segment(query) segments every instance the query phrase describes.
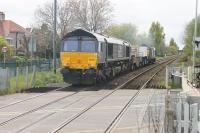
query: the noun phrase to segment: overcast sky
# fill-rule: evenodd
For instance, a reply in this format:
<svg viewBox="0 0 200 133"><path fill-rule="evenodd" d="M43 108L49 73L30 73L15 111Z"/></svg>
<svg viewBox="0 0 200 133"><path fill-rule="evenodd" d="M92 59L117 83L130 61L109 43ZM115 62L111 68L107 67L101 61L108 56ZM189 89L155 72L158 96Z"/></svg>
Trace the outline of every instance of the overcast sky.
<svg viewBox="0 0 200 133"><path fill-rule="evenodd" d="M195 0L111 0L114 10L114 23L125 23L130 22L136 25L138 29L139 33L148 32L150 26L153 21L159 21L165 29L164 29L166 34L167 42L173 36L181 48L183 36L184 29L187 23L194 17L195 13ZM29 27L30 25L34 23L34 12L38 6L42 6L42 4L48 1L54 1L52 0L1 0L0 10L6 13L6 19L12 20L25 27Z"/></svg>

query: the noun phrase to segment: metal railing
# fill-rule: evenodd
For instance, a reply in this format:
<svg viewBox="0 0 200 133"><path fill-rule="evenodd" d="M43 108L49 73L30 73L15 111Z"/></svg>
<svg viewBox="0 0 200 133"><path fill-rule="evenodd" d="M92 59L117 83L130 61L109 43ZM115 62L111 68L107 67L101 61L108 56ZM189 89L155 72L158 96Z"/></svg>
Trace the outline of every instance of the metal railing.
<svg viewBox="0 0 200 133"><path fill-rule="evenodd" d="M0 91L4 90L15 91L20 91L24 89L29 88L35 87L35 82L37 79L36 75L37 75L39 72L41 76L44 73L48 72L52 72L53 68L53 65L51 60L44 60L46 61L41 61L25 62L21 63L15 62L7 62L4 64L0 62ZM59 66L59 62L57 62L57 69Z"/></svg>

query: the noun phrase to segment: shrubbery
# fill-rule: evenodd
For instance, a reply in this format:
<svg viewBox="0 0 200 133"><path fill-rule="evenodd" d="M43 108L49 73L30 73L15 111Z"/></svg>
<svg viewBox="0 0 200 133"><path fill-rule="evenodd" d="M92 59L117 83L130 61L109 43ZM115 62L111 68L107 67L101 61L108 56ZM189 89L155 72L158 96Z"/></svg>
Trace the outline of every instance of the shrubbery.
<svg viewBox="0 0 200 133"><path fill-rule="evenodd" d="M37 87L44 87L51 83L59 83L63 82L63 79L61 74L59 73L54 74L53 72L40 72L36 74L36 81L35 79L34 86Z"/></svg>
<svg viewBox="0 0 200 133"><path fill-rule="evenodd" d="M31 85L32 83L31 83L32 81L33 73L31 73L27 76L30 76L28 77L30 81L29 83L29 87L31 86L37 88L42 87L47 87L48 84L57 83L62 83L63 81L62 75L59 73L53 74L55 73L46 71L42 72L36 72L35 78L35 82L34 80L33 83L33 85ZM23 75L19 75L18 82L18 89L17 91L16 82L16 77L12 77L10 80L10 88L6 89L0 89L0 95L3 95L15 93L18 91L23 91L21 90L27 89L26 86L26 79L25 75L21 74Z"/></svg>
<svg viewBox="0 0 200 133"><path fill-rule="evenodd" d="M5 45L8 49L8 50L6 54L6 58L11 58L9 57L13 56L13 51L14 51L12 47L8 45L8 44L5 38L1 36L0 37L0 60L3 60L3 56L2 49Z"/></svg>

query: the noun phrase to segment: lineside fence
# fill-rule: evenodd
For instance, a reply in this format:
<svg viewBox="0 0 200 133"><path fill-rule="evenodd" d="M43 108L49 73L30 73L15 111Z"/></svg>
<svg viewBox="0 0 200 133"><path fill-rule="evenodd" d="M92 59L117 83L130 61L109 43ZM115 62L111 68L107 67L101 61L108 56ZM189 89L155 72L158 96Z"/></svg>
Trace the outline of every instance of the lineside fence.
<svg viewBox="0 0 200 133"><path fill-rule="evenodd" d="M167 66L166 73L166 85L168 89L168 87L175 88L183 88L181 87L182 81L182 77L184 76L186 78L187 82L191 84L193 87L200 88L200 79L198 79L197 76L200 72L200 67L196 67L194 71L193 68L191 66L187 67L175 67L169 66L168 68ZM198 77L200 78L200 76ZM193 79L194 77L194 81Z"/></svg>
<svg viewBox="0 0 200 133"><path fill-rule="evenodd" d="M11 91L11 93L15 91L20 91L27 88L37 87L39 83L41 86L42 84L42 82L46 80L43 78L47 78L48 75L45 75L52 72L53 66L53 62L50 60L45 60L43 61L38 61L19 63L13 62L9 62L5 63L5 64L0 62L0 92L2 92L7 93L4 91ZM59 67L59 62L57 62L57 67ZM51 75L49 75L49 78L51 78Z"/></svg>
<svg viewBox="0 0 200 133"><path fill-rule="evenodd" d="M165 126L165 133L199 133L200 131L198 126L199 122L199 104L197 103L190 103L190 102L186 96L169 95L165 97L167 98L166 99L165 109L166 111L164 128Z"/></svg>

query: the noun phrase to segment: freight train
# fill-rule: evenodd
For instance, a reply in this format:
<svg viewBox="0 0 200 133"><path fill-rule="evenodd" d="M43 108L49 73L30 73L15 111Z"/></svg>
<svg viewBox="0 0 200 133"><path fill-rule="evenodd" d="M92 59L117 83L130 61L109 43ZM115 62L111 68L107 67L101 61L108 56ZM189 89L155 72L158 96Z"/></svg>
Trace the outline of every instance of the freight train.
<svg viewBox="0 0 200 133"><path fill-rule="evenodd" d="M60 55L61 59L61 72L63 76L64 81L68 83L75 84L84 84L89 85L94 84L98 81L105 81L112 78L116 75L124 71L136 69L155 62L155 48L144 45L137 47L130 44L129 42L122 40L95 33L82 29L77 29L67 34L62 40L61 45L61 51Z"/></svg>

